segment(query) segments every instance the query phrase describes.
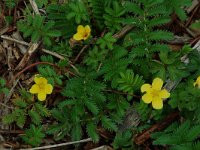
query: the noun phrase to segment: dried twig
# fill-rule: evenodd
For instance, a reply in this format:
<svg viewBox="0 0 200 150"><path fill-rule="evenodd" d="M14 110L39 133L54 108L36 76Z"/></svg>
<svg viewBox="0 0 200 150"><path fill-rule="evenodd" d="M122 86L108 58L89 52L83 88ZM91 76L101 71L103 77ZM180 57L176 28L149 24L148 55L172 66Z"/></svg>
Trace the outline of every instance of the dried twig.
<svg viewBox="0 0 200 150"><path fill-rule="evenodd" d="M2 103L0 103L0 105L7 108L12 110L14 108L6 105L7 104ZM1 132L0 131L0 133L1 133Z"/></svg>
<svg viewBox="0 0 200 150"><path fill-rule="evenodd" d="M13 56L13 52L11 47L7 47L7 60L8 70L12 70L12 63L11 63L14 57Z"/></svg>
<svg viewBox="0 0 200 150"><path fill-rule="evenodd" d="M20 62L15 69L16 70L23 68L27 63L31 57L34 52L36 51L40 44L40 42L36 42L38 43L34 43L30 45L29 46L29 47L27 51L23 57ZM40 15L37 5L34 0L29 0L30 3L34 11L37 15Z"/></svg>
<svg viewBox="0 0 200 150"><path fill-rule="evenodd" d="M66 59L62 56L56 53L46 49L42 49L42 51L55 57L59 58L60 60L64 60Z"/></svg>
<svg viewBox="0 0 200 150"><path fill-rule="evenodd" d="M40 15L40 13L37 5L35 1L36 0L29 0L30 3L34 11L37 15Z"/></svg>
<svg viewBox="0 0 200 150"><path fill-rule="evenodd" d="M27 50L26 46L21 44L17 44L19 43L16 44L19 49L19 51L23 54L25 54ZM21 40L23 40L22 36L20 35L19 31L15 31L17 32L14 32L11 36L16 39Z"/></svg>
<svg viewBox="0 0 200 150"><path fill-rule="evenodd" d="M188 27L191 23L194 16L196 14L200 7L200 3L197 5L196 6L189 18L185 26Z"/></svg>
<svg viewBox="0 0 200 150"><path fill-rule="evenodd" d="M90 138L86 138L88 139L84 139L79 141L68 142L59 144L51 145L44 146L33 148L23 149L19 149L22 150L41 150L53 148L58 147L65 146L69 145L82 143L92 141L92 139Z"/></svg>
<svg viewBox="0 0 200 150"><path fill-rule="evenodd" d="M32 44L31 44L26 53L21 60L15 69L16 70L18 70L24 67L28 62L32 55L37 49L39 47L39 43L34 43Z"/></svg>
<svg viewBox="0 0 200 150"><path fill-rule="evenodd" d="M199 3L200 1L198 0L192 0L192 5L188 8L186 10L189 15L195 8Z"/></svg>
<svg viewBox="0 0 200 150"><path fill-rule="evenodd" d="M77 68L73 65L71 61L66 59L66 58L55 52L49 51L51 50L43 49L44 48L40 49L45 53L49 54L55 57L60 59L61 60L67 60L68 61L70 66L78 73L76 74L80 74ZM4 35L2 35L1 38L4 39L15 42L19 44L25 45L26 46L30 46L30 44L24 41L21 41Z"/></svg>
<svg viewBox="0 0 200 150"><path fill-rule="evenodd" d="M10 84L18 77L24 72L29 69L40 64L47 64L52 66L59 67L57 66L56 65L49 62L37 62L35 63L34 63L28 66L16 74L10 82Z"/></svg>
<svg viewBox="0 0 200 150"><path fill-rule="evenodd" d="M24 41L18 40L14 38L8 37L10 36L1 35L1 38L4 39L15 42L22 45L29 46L30 46L30 44ZM62 60L66 59L62 56L56 53L49 50L45 49L42 48L42 51L46 53L56 57Z"/></svg>
<svg viewBox="0 0 200 150"><path fill-rule="evenodd" d="M0 134L24 134L24 131L22 130L10 130L0 129Z"/></svg>
<svg viewBox="0 0 200 150"><path fill-rule="evenodd" d="M132 30L134 26L132 25L125 25L127 26L123 27L120 31L113 35L114 38L119 39L126 35L126 34Z"/></svg>
<svg viewBox="0 0 200 150"><path fill-rule="evenodd" d="M78 60L80 56L84 51L85 49L89 47L89 43L88 45L85 45L81 50L76 57L73 62L74 63Z"/></svg>
<svg viewBox="0 0 200 150"><path fill-rule="evenodd" d="M9 27L7 26L1 29L0 30L0 35L4 34L5 33L9 30Z"/></svg>
<svg viewBox="0 0 200 150"><path fill-rule="evenodd" d="M15 42L19 44L20 44L24 45L29 46L30 44L24 41L21 41L14 38L8 37L10 36L1 35L1 38L4 39Z"/></svg>
<svg viewBox="0 0 200 150"><path fill-rule="evenodd" d="M9 94L5 97L4 104L6 104L10 99L12 95L17 84L19 80L18 78L14 83L12 87L9 92Z"/></svg>
<svg viewBox="0 0 200 150"><path fill-rule="evenodd" d="M109 146L105 145L91 149L92 150L112 150Z"/></svg>

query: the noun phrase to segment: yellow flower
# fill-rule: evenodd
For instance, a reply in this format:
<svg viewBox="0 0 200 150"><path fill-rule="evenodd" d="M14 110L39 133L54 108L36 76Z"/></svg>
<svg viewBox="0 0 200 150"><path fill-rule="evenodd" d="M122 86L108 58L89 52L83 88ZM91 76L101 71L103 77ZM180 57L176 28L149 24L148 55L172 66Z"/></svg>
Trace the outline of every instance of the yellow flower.
<svg viewBox="0 0 200 150"><path fill-rule="evenodd" d="M87 37L89 37L91 33L91 29L90 29L89 25L87 25L84 27L81 25L80 24L77 28L77 32L78 33L74 34L73 39L77 40L77 41L81 40L85 40L89 38Z"/></svg>
<svg viewBox="0 0 200 150"><path fill-rule="evenodd" d="M163 81L159 78L155 78L153 81L152 85L148 84L143 84L141 87L141 92L147 92L142 96L142 100L146 103L148 104L152 102L152 107L155 109L162 109L163 107L163 99L167 98L171 95L170 94L166 89L162 89L163 83Z"/></svg>
<svg viewBox="0 0 200 150"><path fill-rule="evenodd" d="M49 94L51 94L53 90L53 86L52 85L47 83L47 79L46 79L43 77L41 77L35 76L34 80L35 84L31 87L30 92L30 93L34 94L38 94L38 100L43 101L46 99L46 95Z"/></svg>
<svg viewBox="0 0 200 150"><path fill-rule="evenodd" d="M200 88L200 75L196 80L193 85L196 87Z"/></svg>

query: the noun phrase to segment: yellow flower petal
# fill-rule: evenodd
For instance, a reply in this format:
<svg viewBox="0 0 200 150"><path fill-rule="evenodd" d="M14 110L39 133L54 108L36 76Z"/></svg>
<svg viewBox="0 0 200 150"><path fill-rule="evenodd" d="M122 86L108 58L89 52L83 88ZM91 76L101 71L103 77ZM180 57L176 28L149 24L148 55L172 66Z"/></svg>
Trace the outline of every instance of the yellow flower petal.
<svg viewBox="0 0 200 150"><path fill-rule="evenodd" d="M195 82L194 82L193 86L196 86L197 85L197 81Z"/></svg>
<svg viewBox="0 0 200 150"><path fill-rule="evenodd" d="M73 39L77 41L84 39L83 38L82 34L78 33L76 33L75 35L74 33Z"/></svg>
<svg viewBox="0 0 200 150"><path fill-rule="evenodd" d="M43 101L46 99L46 94L47 93L41 92L39 93L38 94L38 100Z"/></svg>
<svg viewBox="0 0 200 150"><path fill-rule="evenodd" d="M77 28L77 33L84 33L85 32L85 28L81 25L80 24Z"/></svg>
<svg viewBox="0 0 200 150"><path fill-rule="evenodd" d="M149 91L151 89L151 85L149 84L143 84L141 87L141 91L142 93L145 92Z"/></svg>
<svg viewBox="0 0 200 150"><path fill-rule="evenodd" d="M159 93L160 98L169 98L170 97L170 93L165 89L163 89L162 91L161 89L160 95Z"/></svg>
<svg viewBox="0 0 200 150"><path fill-rule="evenodd" d="M193 85L194 85L194 86L199 88L200 86L200 75L196 80Z"/></svg>
<svg viewBox="0 0 200 150"><path fill-rule="evenodd" d="M145 102L143 103L147 103L148 104L152 102L152 98L151 94L147 94L149 93L145 94L142 96L142 100Z"/></svg>
<svg viewBox="0 0 200 150"><path fill-rule="evenodd" d="M197 79L197 82L200 82L200 75Z"/></svg>
<svg viewBox="0 0 200 150"><path fill-rule="evenodd" d="M40 80L39 81L40 77L36 76L34 77L34 81L37 85L38 84Z"/></svg>
<svg viewBox="0 0 200 150"><path fill-rule="evenodd" d="M89 25L86 25L85 28L85 33L83 34L83 38L84 40L88 39L88 38L90 35L91 30Z"/></svg>
<svg viewBox="0 0 200 150"><path fill-rule="evenodd" d="M43 78L44 77L39 77L35 76L34 80L36 84L47 84L47 79Z"/></svg>
<svg viewBox="0 0 200 150"><path fill-rule="evenodd" d="M34 84L29 91L31 92L29 93L35 94L39 92L39 86L36 84Z"/></svg>
<svg viewBox="0 0 200 150"><path fill-rule="evenodd" d="M85 32L89 34L90 34L91 30L89 25L86 25L85 28Z"/></svg>
<svg viewBox="0 0 200 150"><path fill-rule="evenodd" d="M162 109L163 107L163 100L162 99L158 97L154 97L154 99L152 101L152 107L155 109Z"/></svg>
<svg viewBox="0 0 200 150"><path fill-rule="evenodd" d="M45 87L45 93L47 94L51 94L53 90L53 86L50 84L46 84Z"/></svg>
<svg viewBox="0 0 200 150"><path fill-rule="evenodd" d="M161 89L163 85L163 81L159 78L155 78L153 81L152 86L153 89L157 90L161 90Z"/></svg>

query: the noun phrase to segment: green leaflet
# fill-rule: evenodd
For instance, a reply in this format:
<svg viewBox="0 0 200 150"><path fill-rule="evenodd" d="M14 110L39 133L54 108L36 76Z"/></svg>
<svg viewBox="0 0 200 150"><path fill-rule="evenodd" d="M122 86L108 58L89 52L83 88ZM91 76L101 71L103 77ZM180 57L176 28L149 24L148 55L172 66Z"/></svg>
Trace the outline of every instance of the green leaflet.
<svg viewBox="0 0 200 150"><path fill-rule="evenodd" d="M9 91L7 87L6 86L6 80L0 77L0 94L3 94L8 95Z"/></svg>
<svg viewBox="0 0 200 150"><path fill-rule="evenodd" d="M188 120L187 119L184 123L179 126L172 124L173 128L169 127L173 130L168 130L168 128L162 132L158 132L151 135L151 136L154 140L153 144L156 145L168 145L170 148L170 150L177 150L181 149L188 150L197 150L196 148L198 147L199 149L199 142L194 142L194 140L198 137L200 133L199 128L200 130L200 126L199 124L195 125L191 125L193 124Z"/></svg>
<svg viewBox="0 0 200 150"><path fill-rule="evenodd" d="M25 135L22 136L22 139L27 143L33 146L37 146L41 144L42 143L42 139L46 136L45 135L42 131L42 127L37 127L31 124L30 127L30 129L28 129L25 131Z"/></svg>
<svg viewBox="0 0 200 150"><path fill-rule="evenodd" d="M43 22L45 21L45 18L43 16L37 15L34 17L33 17L30 15L28 15L27 18L27 20L21 20L17 22L17 25L20 31L24 33L23 34L25 38L30 37L33 42L37 42L41 39L42 39L45 45L51 45L52 43L51 39L55 37L59 37L61 35L60 31L53 29L55 22L53 21L48 21L47 23Z"/></svg>
<svg viewBox="0 0 200 150"><path fill-rule="evenodd" d="M89 18L88 13L85 6L83 2L79 1L80 2L71 2L69 5L69 6L71 9L70 13L67 14L67 19L69 19L69 20L73 18L77 24L80 24L82 20L85 21L89 21Z"/></svg>

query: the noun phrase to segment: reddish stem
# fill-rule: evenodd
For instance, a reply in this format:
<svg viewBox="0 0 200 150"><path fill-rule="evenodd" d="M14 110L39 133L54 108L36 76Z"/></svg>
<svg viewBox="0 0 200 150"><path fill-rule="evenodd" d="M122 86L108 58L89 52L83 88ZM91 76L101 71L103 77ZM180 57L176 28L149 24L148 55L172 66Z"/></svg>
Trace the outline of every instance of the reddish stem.
<svg viewBox="0 0 200 150"><path fill-rule="evenodd" d="M26 67L22 70L16 74L10 82L11 83L19 76L24 72L29 69L35 66L42 64L46 64L59 68L58 66L52 63L48 62L37 62L35 63L34 63ZM75 76L75 74L71 72L68 70L67 70L69 73L70 74L74 76Z"/></svg>
<svg viewBox="0 0 200 150"><path fill-rule="evenodd" d="M170 113L165 119L160 122L157 123L152 126L148 129L142 132L142 133L135 137L135 142L137 145L141 145L142 144L150 138L150 135L152 132L159 131L165 128L175 120L177 120L175 119L179 116L179 112L177 111Z"/></svg>

